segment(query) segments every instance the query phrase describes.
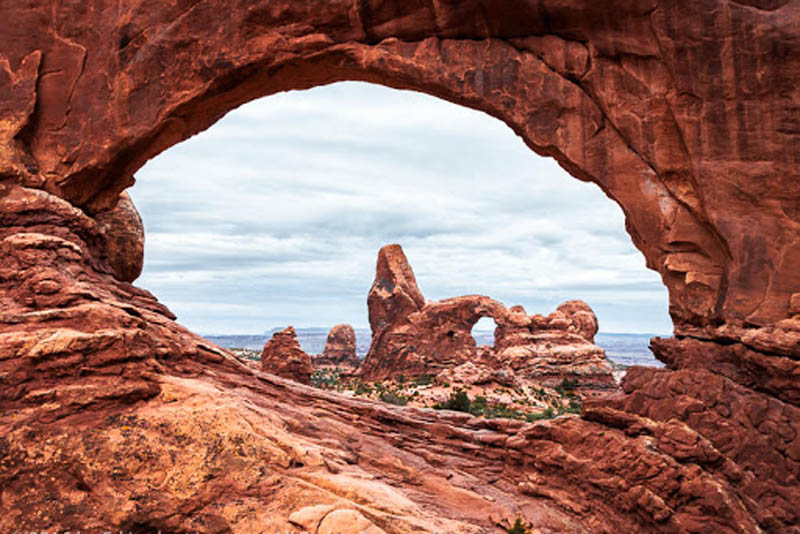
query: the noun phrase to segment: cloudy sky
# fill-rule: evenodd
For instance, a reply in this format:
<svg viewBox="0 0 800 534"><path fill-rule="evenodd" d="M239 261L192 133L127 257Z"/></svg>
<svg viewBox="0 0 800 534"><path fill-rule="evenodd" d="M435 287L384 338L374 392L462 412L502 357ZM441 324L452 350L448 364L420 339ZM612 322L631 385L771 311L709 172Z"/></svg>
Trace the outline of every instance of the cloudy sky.
<svg viewBox="0 0 800 534"><path fill-rule="evenodd" d="M505 124L486 115L425 95L360 83L339 84L275 95L241 106L205 132L159 155L136 174L137 183L130 191L146 227L145 269L137 284L151 291L177 314L180 322L200 333L260 333L278 326L326 327L345 321L362 328L368 326L366 296L373 280L377 250L386 243L402 244L424 294L429 300L474 293L490 295L508 305L523 304L529 313L549 313L562 301L576 297L587 301L598 315L602 332L668 333L667 295L656 272L649 271L625 231L622 211L595 186L574 180L552 160L535 155Z"/></svg>

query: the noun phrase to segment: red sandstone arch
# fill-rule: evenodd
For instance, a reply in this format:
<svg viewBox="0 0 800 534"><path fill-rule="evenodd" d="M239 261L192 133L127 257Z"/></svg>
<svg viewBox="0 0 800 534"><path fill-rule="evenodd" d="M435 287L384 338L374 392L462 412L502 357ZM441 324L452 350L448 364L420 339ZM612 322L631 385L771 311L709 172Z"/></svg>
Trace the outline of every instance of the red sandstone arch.
<svg viewBox="0 0 800 534"><path fill-rule="evenodd" d="M14 38L7 55L24 100L36 106L25 128L15 136L22 149L15 172L35 182L46 177L47 189L92 212L108 208L147 158L205 128L240 103L277 91L345 80L362 80L427 92L489 113L508 123L534 151L554 157L574 176L597 183L624 208L631 237L669 288L677 332L712 337L713 327L724 321L767 325L788 316L789 298L800 282L794 273L792 196L796 180L793 136L779 128L791 109L757 102L765 91L782 92L790 66L767 63L767 75L727 63L715 50L695 51L690 37L711 24L708 41L727 28L745 28L733 36L737 43L755 40L762 56L747 56L764 64L770 42L789 47L791 25L779 24L793 8L785 7L781 17L728 3L709 19L701 7L660 8L655 2L631 6L582 7L516 2L458 5L444 3L320 2L291 6L224 2L141 3L114 14L114 8L63 6L50 34L20 36L18 29L34 16L53 17L11 7L3 31ZM748 132L757 112L779 127L771 147L755 135L728 150L730 132ZM748 167L759 166L760 183L775 181L774 193L752 203L764 186L747 183ZM780 204L786 208L761 210L759 219L743 226L737 223L761 204ZM746 84L748 91L735 107L726 104L729 93ZM746 29L773 21L773 32L762 36ZM707 75L688 76L677 62L691 69L717 69ZM777 235L781 247L768 246L758 235ZM60 20L73 20L65 37L59 33ZM742 80L739 85L721 75L735 73ZM719 73L718 83L705 80ZM757 161L771 161L765 170ZM757 260L752 253L764 249Z"/></svg>
<svg viewBox="0 0 800 534"><path fill-rule="evenodd" d="M558 503L561 516L603 527L688 532L692 521L712 521L716 530L788 532L796 522L800 452L800 295L800 166L800 131L796 90L800 76L800 2L781 0L710 0L701 2L529 0L471 1L311 0L304 2L225 0L0 2L0 283L2 358L4 430L62 420L93 421L81 412L108 413L147 399L154 407L168 377L196 375L222 388L243 384L280 404L279 388L302 404L314 394L244 376L229 358L181 329L150 295L123 282L138 258L118 258L113 241L127 238L97 214L112 209L135 171L150 157L205 128L239 103L274 92L343 80L363 80L422 91L490 113L509 124L534 151L556 158L574 177L595 182L624 209L629 234L670 290L670 309L678 338L655 342L654 349L672 370L632 373L621 397L586 409L584 421L554 424L503 437L503 454L490 453L480 461L507 469L505 499L540 506L543 498ZM656 481L638 478L635 464L613 465L584 441L591 434L597 447L613 447L644 458L666 476ZM576 461L553 475L533 444L547 452L566 448ZM438 424L427 420L429 457L447 458ZM6 494L36 511L46 504L12 483ZM0 442L31 474L47 470L16 455L26 440ZM393 469L375 460L386 443L369 437L372 470ZM487 474L465 460L460 467L485 480ZM347 418L333 408L326 424ZM697 485L674 488L677 475ZM61 485L75 475L59 470ZM516 480L514 469L528 474L528 481ZM553 490L532 500L541 487ZM589 457L603 467L585 467Z"/></svg>

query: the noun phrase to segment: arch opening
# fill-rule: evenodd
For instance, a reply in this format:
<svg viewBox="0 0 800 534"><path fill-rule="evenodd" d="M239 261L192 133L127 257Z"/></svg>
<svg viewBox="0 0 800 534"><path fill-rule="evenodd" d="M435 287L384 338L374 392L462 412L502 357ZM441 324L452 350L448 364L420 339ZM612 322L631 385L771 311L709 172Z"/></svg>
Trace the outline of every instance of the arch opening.
<svg viewBox="0 0 800 534"><path fill-rule="evenodd" d="M210 130L155 159L137 174L138 185L130 191L143 216L148 235L145 272L139 283L155 292L188 327L205 334L257 335L286 324L313 330L348 321L361 329L359 339L367 335L365 296L374 274L374 253L387 242L401 242L416 268L427 295L436 299L478 292L545 315L570 298L586 298L597 311L604 331L639 333L643 355L650 334L669 330L664 290L655 274L643 268L641 256L630 244L619 209L590 184L574 181L551 160L537 157L499 121L477 112L419 93L351 82L265 97L235 111ZM640 316L643 306L654 311L655 322L630 326L629 318Z"/></svg>

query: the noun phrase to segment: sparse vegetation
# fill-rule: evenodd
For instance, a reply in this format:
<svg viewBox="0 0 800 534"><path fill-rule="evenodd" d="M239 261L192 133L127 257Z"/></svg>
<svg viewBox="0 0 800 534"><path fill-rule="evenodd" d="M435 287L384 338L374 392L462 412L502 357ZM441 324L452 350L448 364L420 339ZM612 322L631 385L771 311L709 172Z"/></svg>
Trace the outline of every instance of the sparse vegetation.
<svg viewBox="0 0 800 534"><path fill-rule="evenodd" d="M433 409L441 409L457 411L468 413L470 412L471 402L467 393L462 390L458 390L458 391L451 393L449 398L445 402L434 404Z"/></svg>
<svg viewBox="0 0 800 534"><path fill-rule="evenodd" d="M541 420L553 419L556 415L552 407L549 407L542 412L538 413L530 413L526 415L526 420L529 422L533 422Z"/></svg>
<svg viewBox="0 0 800 534"><path fill-rule="evenodd" d="M406 396L393 391L386 391L381 393L379 399L384 402L395 405L403 406L407 404L410 399Z"/></svg>
<svg viewBox="0 0 800 534"><path fill-rule="evenodd" d="M231 348L230 351L240 359L245 359L255 361L260 361L261 357L261 352L257 350L242 348Z"/></svg>
<svg viewBox="0 0 800 534"><path fill-rule="evenodd" d="M582 407L581 399L574 391L578 384L577 380L566 378L553 389L531 386L523 388L493 387L488 397L480 394L472 398L467 390L457 386L449 394L448 398L432 405L425 401L427 387L435 384L434 376L427 374L412 378L400 375L393 381L363 382L350 374L346 369L330 368L315 371L311 379L312 385L319 388L341 392L350 391L353 395L375 399L392 405L403 406L412 403L426 405L438 410L451 410L489 419L511 419L532 422L551 419L564 415L580 415ZM439 385L444 389L451 387L449 383ZM493 399L493 395L504 396L500 399Z"/></svg>
<svg viewBox="0 0 800 534"><path fill-rule="evenodd" d="M511 525L506 528L506 532L509 534L530 534L532 526L533 525L529 523L525 523L520 517L517 517L513 525Z"/></svg>
<svg viewBox="0 0 800 534"><path fill-rule="evenodd" d="M472 400L464 390L459 390L452 393L447 401L432 405L434 409L444 409L468 413L477 417L484 417L488 419L496 419L500 418L533 421L544 419L551 419L557 415L553 408L549 406L543 413L530 413L520 410L514 408L505 403L491 403L484 397L479 395Z"/></svg>
<svg viewBox="0 0 800 534"><path fill-rule="evenodd" d="M565 377L559 385L554 388L561 396L572 396L575 394L575 390L579 384L577 379L570 379Z"/></svg>
<svg viewBox="0 0 800 534"><path fill-rule="evenodd" d="M413 379L413 384L417 386L427 386L433 384L433 376L429 374L424 374L420 376Z"/></svg>
<svg viewBox="0 0 800 534"><path fill-rule="evenodd" d="M321 369L313 372L311 379L311 385L318 388L332 390L340 390L340 373L338 369Z"/></svg>

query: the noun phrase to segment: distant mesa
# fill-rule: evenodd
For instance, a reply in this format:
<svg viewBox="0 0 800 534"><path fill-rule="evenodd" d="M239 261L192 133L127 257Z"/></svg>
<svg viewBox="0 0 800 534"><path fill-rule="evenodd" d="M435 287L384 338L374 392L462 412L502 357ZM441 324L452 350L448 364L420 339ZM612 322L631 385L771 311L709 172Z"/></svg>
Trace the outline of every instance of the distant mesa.
<svg viewBox="0 0 800 534"><path fill-rule="evenodd" d="M310 384L313 370L311 357L303 351L298 341L295 329L291 326L273 334L271 339L266 342L261 354L261 370L305 384Z"/></svg>
<svg viewBox="0 0 800 534"><path fill-rule="evenodd" d="M331 367L342 367L354 369L358 367L360 362L356 352L356 336L354 328L348 324L340 324L333 327L328 334L325 347L323 353L312 357L314 368Z"/></svg>

